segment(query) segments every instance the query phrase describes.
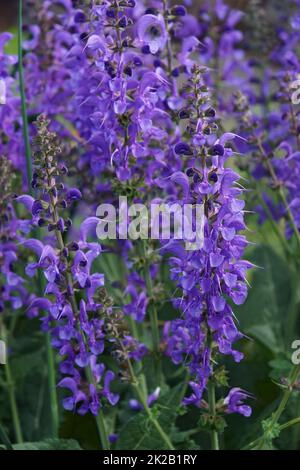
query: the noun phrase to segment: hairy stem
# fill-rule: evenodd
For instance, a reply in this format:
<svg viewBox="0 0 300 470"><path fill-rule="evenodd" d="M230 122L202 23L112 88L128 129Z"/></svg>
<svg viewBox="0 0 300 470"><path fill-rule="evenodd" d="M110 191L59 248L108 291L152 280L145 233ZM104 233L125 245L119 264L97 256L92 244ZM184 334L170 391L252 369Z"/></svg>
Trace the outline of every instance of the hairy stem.
<svg viewBox="0 0 300 470"><path fill-rule="evenodd" d="M295 418L280 426L280 430L282 431L290 427L295 425L300 424L300 417L296 418Z"/></svg>
<svg viewBox="0 0 300 470"><path fill-rule="evenodd" d="M159 331L158 316L156 307L154 302L153 285L150 271L150 267L144 239L142 245L143 254L145 262L144 273L145 281L146 283L147 295L149 299L149 307L148 307L150 322L152 338L153 351L155 355L155 361L158 384L161 382L161 366L159 358L160 352L160 338Z"/></svg>
<svg viewBox="0 0 300 470"><path fill-rule="evenodd" d="M8 392L10 405L15 436L16 442L20 444L23 442L23 438L18 409L15 394L15 388L9 363L8 358L7 358L5 366L5 372Z"/></svg>
<svg viewBox="0 0 300 470"><path fill-rule="evenodd" d="M147 403L147 400L142 390L139 385L138 379L135 375L130 359L127 359L128 368L130 375L132 384L138 398L142 404L145 411L150 421L153 425L162 439L166 446L168 450L174 450L174 447L169 437L165 432L161 426L158 420L154 417L152 412ZM124 349L121 340L119 345Z"/></svg>
<svg viewBox="0 0 300 470"><path fill-rule="evenodd" d="M298 376L300 372L300 365L295 366L291 373L289 385L284 393L282 398L277 409L273 414L270 421L269 429L272 429L278 422L281 416L285 409L288 402L293 391L293 388L297 380ZM265 432L264 434L259 440L259 442L256 448L259 450L263 449L268 439Z"/></svg>
<svg viewBox="0 0 300 470"><path fill-rule="evenodd" d="M215 387L214 383L210 380L208 384L208 396L209 412L212 417L216 417L216 402L215 391ZM219 450L219 441L218 434L216 430L211 430L210 434L211 438L211 442L212 450Z"/></svg>

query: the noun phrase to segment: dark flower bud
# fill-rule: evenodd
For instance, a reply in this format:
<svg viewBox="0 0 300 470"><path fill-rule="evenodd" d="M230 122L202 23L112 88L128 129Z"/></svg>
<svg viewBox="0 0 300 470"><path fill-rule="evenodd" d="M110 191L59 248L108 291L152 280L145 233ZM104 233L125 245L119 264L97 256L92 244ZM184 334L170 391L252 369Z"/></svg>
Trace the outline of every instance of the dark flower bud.
<svg viewBox="0 0 300 470"><path fill-rule="evenodd" d="M63 255L66 259L68 257L69 253L68 249L69 248L65 247L62 252Z"/></svg>
<svg viewBox="0 0 300 470"><path fill-rule="evenodd" d="M38 220L38 226L41 227L45 226L47 222L45 219L41 218Z"/></svg>
<svg viewBox="0 0 300 470"><path fill-rule="evenodd" d="M124 28L127 26L127 20L126 16L124 16L119 20L118 25L119 27Z"/></svg>
<svg viewBox="0 0 300 470"><path fill-rule="evenodd" d="M132 75L132 71L131 67L127 66L124 68L124 73L129 76L131 77Z"/></svg>
<svg viewBox="0 0 300 470"><path fill-rule="evenodd" d="M92 284L91 285L91 280L88 278L86 279L85 288L90 288Z"/></svg>
<svg viewBox="0 0 300 470"><path fill-rule="evenodd" d="M175 16L185 16L186 14L186 10L184 6L177 5L175 6L171 9L171 14Z"/></svg>
<svg viewBox="0 0 300 470"><path fill-rule="evenodd" d="M56 198L57 196L57 191L56 187L52 187L50 191L52 195Z"/></svg>
<svg viewBox="0 0 300 470"><path fill-rule="evenodd" d="M127 2L127 6L130 8L134 8L136 6L136 2L133 0L128 0Z"/></svg>
<svg viewBox="0 0 300 470"><path fill-rule="evenodd" d="M77 23L84 23L86 21L86 17L84 12L82 10L78 10L75 14L74 18L74 22Z"/></svg>
<svg viewBox="0 0 300 470"><path fill-rule="evenodd" d="M61 217L57 223L57 228L60 232L64 232L65 228L65 224L63 219Z"/></svg>
<svg viewBox="0 0 300 470"><path fill-rule="evenodd" d="M193 168L189 168L186 170L186 174L188 177L192 177L194 174L194 170Z"/></svg>
<svg viewBox="0 0 300 470"><path fill-rule="evenodd" d="M68 30L70 34L74 35L75 34L77 33L77 27L75 26L71 26Z"/></svg>
<svg viewBox="0 0 300 470"><path fill-rule="evenodd" d="M163 67L163 65L160 59L155 59L153 63L155 68L162 67Z"/></svg>
<svg viewBox="0 0 300 470"><path fill-rule="evenodd" d="M65 223L65 224L67 228L67 229L71 227L72 226L72 222L71 219L67 219Z"/></svg>
<svg viewBox="0 0 300 470"><path fill-rule="evenodd" d="M216 116L216 112L214 108L210 108L205 111L205 116L209 117L213 117L212 118Z"/></svg>
<svg viewBox="0 0 300 470"><path fill-rule="evenodd" d="M184 109L180 111L179 114L179 118L182 119L188 119L190 115L189 111L188 110L184 110Z"/></svg>
<svg viewBox="0 0 300 470"><path fill-rule="evenodd" d="M141 57L136 56L135 58L134 56L133 63L134 65L138 67L138 66L142 66L143 64L140 58Z"/></svg>
<svg viewBox="0 0 300 470"><path fill-rule="evenodd" d="M107 17L111 18L115 18L115 11L113 10L107 10L106 13Z"/></svg>
<svg viewBox="0 0 300 470"><path fill-rule="evenodd" d="M60 207L63 207L61 208L66 209L68 205L66 200L61 200L59 203Z"/></svg>
<svg viewBox="0 0 300 470"><path fill-rule="evenodd" d="M65 188L63 183L59 183L57 186L57 189L60 190L64 190L64 188Z"/></svg>
<svg viewBox="0 0 300 470"><path fill-rule="evenodd" d="M141 52L146 55L150 54L150 49L149 45L145 45L141 48Z"/></svg>
<svg viewBox="0 0 300 470"><path fill-rule="evenodd" d="M225 152L225 150L223 146L219 144L216 144L213 148L213 153L214 155L223 156Z"/></svg>
<svg viewBox="0 0 300 470"><path fill-rule="evenodd" d="M179 76L180 72L180 71L178 67L172 70L172 76L176 78L177 77Z"/></svg>
<svg viewBox="0 0 300 470"><path fill-rule="evenodd" d="M54 224L48 224L48 231L51 232L55 230L56 229L56 225Z"/></svg>
<svg viewBox="0 0 300 470"><path fill-rule="evenodd" d="M175 153L178 155L193 155L193 152L190 146L187 144L183 142L179 142L181 143L176 144L175 149Z"/></svg>
<svg viewBox="0 0 300 470"><path fill-rule="evenodd" d="M193 180L193 181L195 184L200 182L201 180L200 176L197 172L195 175L194 173Z"/></svg>
<svg viewBox="0 0 300 470"><path fill-rule="evenodd" d="M73 242L69 244L68 247L70 251L77 251L79 250L79 246L78 243L74 242Z"/></svg>
<svg viewBox="0 0 300 470"><path fill-rule="evenodd" d="M218 181L218 176L216 172L214 172L209 175L209 180L215 183Z"/></svg>
<svg viewBox="0 0 300 470"><path fill-rule="evenodd" d="M146 15L150 14L155 15L157 14L157 10L154 8L149 7L149 9L148 7L145 11L145 15Z"/></svg>

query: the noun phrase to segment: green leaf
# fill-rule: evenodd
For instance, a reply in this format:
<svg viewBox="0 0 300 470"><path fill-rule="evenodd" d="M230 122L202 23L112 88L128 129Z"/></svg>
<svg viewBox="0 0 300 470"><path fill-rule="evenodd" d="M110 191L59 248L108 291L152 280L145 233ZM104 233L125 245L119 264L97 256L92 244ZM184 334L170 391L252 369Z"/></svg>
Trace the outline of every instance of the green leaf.
<svg viewBox="0 0 300 470"><path fill-rule="evenodd" d="M13 450L82 450L78 442L72 439L67 440L65 439L47 439L42 441L36 442L30 442L21 444L17 444L13 445Z"/></svg>
<svg viewBox="0 0 300 470"><path fill-rule="evenodd" d="M165 445L157 431L144 412L140 412L135 416L127 421L119 433L119 439L117 445L117 450L162 450L167 449ZM177 416L177 410L179 407L182 400L183 387L181 385L165 392L157 402L155 408L159 411L157 419L165 433L170 436L173 430Z"/></svg>
<svg viewBox="0 0 300 470"><path fill-rule="evenodd" d="M251 337L253 337L275 354L285 350L284 338L286 334L287 317L292 299L292 273L287 262L282 258L271 248L263 245L255 249L248 255L253 263L260 267L254 270L252 279L250 281L251 287L248 298L245 304L236 310L241 324L242 330Z"/></svg>

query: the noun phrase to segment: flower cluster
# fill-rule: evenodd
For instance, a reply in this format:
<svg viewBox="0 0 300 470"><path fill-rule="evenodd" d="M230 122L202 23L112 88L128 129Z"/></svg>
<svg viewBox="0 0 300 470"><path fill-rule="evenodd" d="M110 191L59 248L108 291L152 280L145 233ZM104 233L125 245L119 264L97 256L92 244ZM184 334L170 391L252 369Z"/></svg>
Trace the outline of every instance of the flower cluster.
<svg viewBox="0 0 300 470"><path fill-rule="evenodd" d="M12 163L3 156L0 156L0 289L1 293L0 306L0 312L4 312L7 303L14 311L26 306L29 299L29 295L27 291L24 279L17 273L16 267L19 255L18 245L22 239L21 230L22 226L16 215L12 202L13 196L12 188L13 186Z"/></svg>
<svg viewBox="0 0 300 470"><path fill-rule="evenodd" d="M246 274L251 264L241 260L247 241L239 232L245 229L243 217L244 202L238 198L243 191L237 185L239 177L235 172L225 167L225 161L234 154L226 145L236 135L229 133L217 138L216 112L207 100L208 89L202 77L208 71L198 66L194 57L201 48L201 43L196 37L192 18L183 7L168 8L167 2L149 2L143 14L133 2L105 2L88 9L77 11L74 19L83 25L84 34L74 34L74 46L69 53L69 64L78 79L73 83L79 112L74 121L76 127L87 144L87 149L82 158L81 166L89 163L92 175L101 180L101 190L108 177L120 180L112 186L120 194L126 185L140 191L131 193L133 200L195 202L204 204L206 220L204 249L192 254L173 246L177 256L171 258L171 277L183 290L183 299L174 299L174 306L183 311L185 317L172 322L167 352L176 363L185 362L187 356L191 358L189 365L193 378L193 387L198 391L187 403L199 404L208 380L213 375L212 366L216 349L222 354L232 354L237 362L243 356L232 348L232 343L243 336L236 329L232 308L225 297L229 296L239 306L247 296ZM145 293L146 284L140 272L132 272L128 278L129 285L125 292L131 298L124 311L138 321L144 320L152 300ZM241 15L235 11L228 20L224 4L219 2L217 8L221 20L226 18L227 29L224 33L223 48L233 50L236 43L241 38L234 29ZM129 256L127 264L132 270L131 255L132 245L122 247L124 259ZM150 261L152 283L155 278L155 264ZM105 186L109 199L114 197ZM181 125L188 120L186 127Z"/></svg>
<svg viewBox="0 0 300 470"><path fill-rule="evenodd" d="M239 175L225 165L228 158L233 156L233 152L228 143L239 136L227 132L219 137L215 134L218 129L215 110L211 107L202 76L205 70L195 66L189 85L185 89L187 105L185 109L186 127L186 141L179 142L175 147L175 152L186 156L187 160L186 176L184 180L186 198L191 203L203 204L205 217L204 238L203 249L187 253L175 245L171 248L172 256L170 260L172 277L182 289L182 297L174 299L175 306L184 312L181 318L172 322L169 334L168 353L176 363L188 363L192 378L191 385L193 393L185 402L200 405L208 380L213 376L213 364L216 353L231 355L237 363L244 356L233 348L233 343L243 336L236 328L233 310L227 299L229 298L238 306L245 301L247 294L246 274L251 264L241 259L247 243L246 237L238 232L245 229L244 214L244 201L240 199L243 190L238 185Z"/></svg>
<svg viewBox="0 0 300 470"><path fill-rule="evenodd" d="M222 0L216 2L215 11L218 23L215 29L221 38L217 47L209 39L210 20L203 9L197 19L182 6L170 6L167 1L107 0L73 5L67 0L41 2L37 26L31 26L25 44L24 65L30 117L44 112L52 118L52 127L63 143L61 149L45 115L40 115L37 122L32 189L34 196L24 195L16 199L30 210L32 220L21 223L31 225L33 236L21 241L22 249L33 252L36 258L27 262L26 273L30 278L42 271L46 283L44 294L34 298L27 311L33 317L44 311L41 320L43 330L50 332L52 344L61 356L60 371L64 378L58 384L72 393L64 401L64 408L83 414L90 411L96 416L105 400L115 406L119 396L109 389L116 370L106 356L113 356L121 370L121 377L134 384L131 361L141 361L145 354L152 354L155 364L162 359L164 341L166 355L176 364L185 364L190 371L192 394L183 403L201 406L203 394L216 375L212 365L223 355L232 355L237 363L243 356L232 345L243 336L237 329L232 304L239 305L245 301L247 294L246 276L251 264L242 259L248 241L240 232L245 230L243 193L237 173L230 167L229 159L234 156L233 143L241 140L236 134L224 131L210 100L211 92L208 87L216 80L205 66L222 59L222 81L235 77L240 50L236 48L243 36L236 28L241 12L229 10ZM104 276L97 268L102 249L98 243L87 241L99 222L92 214L99 197L106 202L115 202L119 195L128 195L130 202L196 204L204 206L204 245L195 251L187 251L180 242L138 243L118 240L114 249L122 257L126 273L121 283L122 305L117 309L104 287ZM165 325L164 334L157 317L157 307L168 297L161 285L159 266L171 251L168 261L172 281L181 294L172 299L177 318ZM225 412L251 413L240 402L249 395L234 388L223 402ZM151 325L152 349L141 344L136 332L138 326L147 345L151 342L143 331L148 320ZM138 400L146 410L158 396L157 390L145 400ZM78 231L76 227L81 212L87 215ZM220 104L223 113L227 108L227 99ZM18 133L15 139L22 148Z"/></svg>
<svg viewBox="0 0 300 470"><path fill-rule="evenodd" d="M101 398L105 397L111 405L116 405L119 396L110 391L110 384L116 375L100 360L105 349L106 331L106 322L101 312L105 303L98 291L104 284L104 274L91 272L93 262L101 253L100 244L87 241L88 235L98 222L97 218L88 218L81 225L79 240L66 243L64 239L71 226L71 221L60 213L82 198L80 191L75 188L65 190L62 178L67 172L65 165L59 163L60 148L56 145L56 135L48 130L49 121L43 115L38 118L36 143L35 162L32 185L40 197L32 201L31 210L34 225L41 227L46 226L50 234L54 232L55 236L43 242L35 239L28 239L21 243L23 247L33 251L38 258L37 262L27 264L26 273L32 278L38 269L42 270L47 283L44 298L35 298L29 308L29 315L35 315L40 309L48 312L42 319L42 329L51 333L53 347L57 349L62 358L60 365L60 371L65 377L59 382L59 386L69 389L72 393L71 397L64 399L64 407L69 410L77 409L80 415L90 411L97 416L101 403ZM136 353L134 349L135 344L131 344L130 357L139 358L142 352ZM77 293L84 293L78 304ZM112 312L105 310L107 316Z"/></svg>

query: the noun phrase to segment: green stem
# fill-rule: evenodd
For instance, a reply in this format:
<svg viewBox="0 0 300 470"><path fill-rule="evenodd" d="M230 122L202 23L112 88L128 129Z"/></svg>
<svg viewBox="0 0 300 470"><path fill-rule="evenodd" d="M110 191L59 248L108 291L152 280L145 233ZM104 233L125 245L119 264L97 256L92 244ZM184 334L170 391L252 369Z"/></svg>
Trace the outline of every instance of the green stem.
<svg viewBox="0 0 300 470"><path fill-rule="evenodd" d="M210 380L208 384L208 394L209 412L212 417L216 417L216 402L215 391L215 387L214 383ZM218 434L216 430L211 430L210 434L211 438L211 442L212 450L219 450L219 443Z"/></svg>
<svg viewBox="0 0 300 470"><path fill-rule="evenodd" d="M287 388L277 409L273 415L273 417L270 424L274 425L277 423L281 416L293 391L293 388L296 382L298 376L300 372L300 364L293 369L293 370L291 374L289 387Z"/></svg>
<svg viewBox="0 0 300 470"><path fill-rule="evenodd" d="M300 424L300 417L296 418L295 418L280 426L280 430L282 431L290 427L295 425Z"/></svg>
<svg viewBox="0 0 300 470"><path fill-rule="evenodd" d="M153 345L153 349L157 354L159 351L159 347L160 341L159 334L158 317L157 312L154 301L153 290L152 278L151 278L149 261L147 255L146 248L143 240L143 253L145 261L145 266L144 273L146 285L147 293L149 299L150 305L149 304L150 319L152 338Z"/></svg>
<svg viewBox="0 0 300 470"><path fill-rule="evenodd" d="M110 450L110 443L108 437L105 421L105 418L101 409L100 409L97 416L95 416L95 420L103 451L104 450ZM90 367L86 367L85 369L88 380L96 386L95 381ZM86 344L86 340L84 336L84 341Z"/></svg>
<svg viewBox="0 0 300 470"><path fill-rule="evenodd" d="M165 432L156 418L153 416L152 412L147 403L147 400L142 390L140 389L138 380L134 372L133 367L130 360L128 358L127 362L130 375L133 387L135 389L137 396L142 404L145 411L150 421L156 429L166 446L168 450L175 450L175 449L169 437ZM120 346L123 348L122 342L120 342Z"/></svg>
<svg viewBox="0 0 300 470"><path fill-rule="evenodd" d="M140 380L144 395L145 396L147 397L148 395L147 382L144 374L143 373L143 368L142 361L139 361L136 366L137 370L137 373ZM132 317L128 315L128 322L130 326L133 336L138 340L140 339L136 323Z"/></svg>
<svg viewBox="0 0 300 470"><path fill-rule="evenodd" d="M134 387L139 398L149 419L159 434L166 445L168 450L174 450L174 447L170 439L163 429L162 428L160 424L157 420L153 415L150 408L148 406L143 394L138 386L139 385L134 385Z"/></svg>
<svg viewBox="0 0 300 470"><path fill-rule="evenodd" d="M23 442L23 437L21 427L18 410L16 401L15 392L15 388L9 363L8 358L7 358L5 366L5 370L7 386L12 417L16 442L19 444Z"/></svg>
<svg viewBox="0 0 300 470"><path fill-rule="evenodd" d="M297 380L298 376L300 372L300 365L296 365L298 366L295 366L291 374L288 388L285 391L277 409L273 414L271 419L270 424L268 427L271 429L277 424L281 416L284 411L286 406L293 391L293 388ZM264 434L260 439L257 448L259 450L263 449L267 441L267 436Z"/></svg>
<svg viewBox="0 0 300 470"><path fill-rule="evenodd" d="M46 348L48 371L48 381L50 404L51 408L52 428L52 434L54 438L58 437L59 421L59 416L58 403L56 389L56 377L54 356L51 345L51 341L50 334L46 332Z"/></svg>
<svg viewBox="0 0 300 470"><path fill-rule="evenodd" d="M21 100L22 123L23 127L23 135L25 148L26 164L28 188L29 193L33 195L33 190L31 186L32 174L32 162L30 141L29 132L27 110L25 88L23 64L23 50L22 46L23 42L23 35L22 31L23 27L23 1L19 0L18 19L18 57L19 79L19 84ZM51 411L52 431L53 437L57 437L59 424L58 406L56 390L56 383L55 364L53 352L51 346L49 333L47 333L45 342L46 344L46 348L48 372L49 394L50 397ZM43 279L41 273L39 273L38 284L40 297L43 296Z"/></svg>
<svg viewBox="0 0 300 470"><path fill-rule="evenodd" d="M28 184L29 190L31 194L33 191L30 184L32 179L32 163L30 142L28 125L27 110L25 90L24 76L23 65L23 50L22 46L23 42L23 36L22 32L23 26L23 1L19 0L18 21L18 58L19 78L19 82L21 101L22 122L23 126L23 134L25 147L26 163Z"/></svg>
<svg viewBox="0 0 300 470"><path fill-rule="evenodd" d="M101 438L101 442L102 444L103 450L110 450L110 443L109 441L105 423L105 419L102 410L99 410L99 412L95 419L96 419L96 422L99 434Z"/></svg>

